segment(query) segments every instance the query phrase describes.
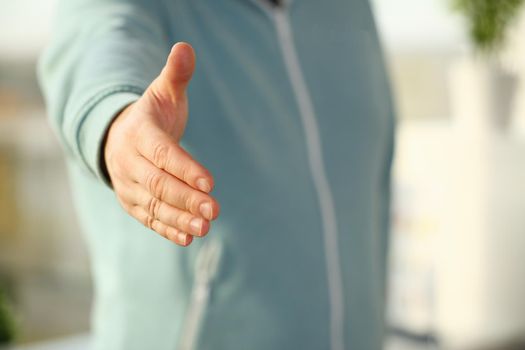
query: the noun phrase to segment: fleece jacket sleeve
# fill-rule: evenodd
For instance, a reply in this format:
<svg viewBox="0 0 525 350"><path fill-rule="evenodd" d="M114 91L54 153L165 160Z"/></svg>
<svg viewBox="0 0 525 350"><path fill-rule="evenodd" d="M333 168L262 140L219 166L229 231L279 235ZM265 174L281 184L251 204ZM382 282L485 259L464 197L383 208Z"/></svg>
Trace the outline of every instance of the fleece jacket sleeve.
<svg viewBox="0 0 525 350"><path fill-rule="evenodd" d="M52 40L40 59L38 67L39 80L45 97L50 121L67 153L68 157L95 176L109 184L100 166L103 153L102 145L106 131L112 120L124 107L138 99L147 87L162 69L170 47L167 30L168 25L162 22L160 1L148 0L65 0L59 1Z"/></svg>

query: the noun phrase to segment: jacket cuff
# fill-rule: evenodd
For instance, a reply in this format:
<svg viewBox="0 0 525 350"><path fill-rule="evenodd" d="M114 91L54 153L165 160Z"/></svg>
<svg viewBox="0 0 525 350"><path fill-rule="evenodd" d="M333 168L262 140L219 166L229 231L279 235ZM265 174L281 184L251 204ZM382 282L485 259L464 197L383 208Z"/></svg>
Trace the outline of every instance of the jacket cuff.
<svg viewBox="0 0 525 350"><path fill-rule="evenodd" d="M103 150L105 143L106 134L111 123L116 116L126 107L137 100L141 95L133 92L116 92L105 97L96 104L90 111L88 115L86 115L78 134L78 144L81 155L88 168L100 180L110 187L112 186L103 160Z"/></svg>

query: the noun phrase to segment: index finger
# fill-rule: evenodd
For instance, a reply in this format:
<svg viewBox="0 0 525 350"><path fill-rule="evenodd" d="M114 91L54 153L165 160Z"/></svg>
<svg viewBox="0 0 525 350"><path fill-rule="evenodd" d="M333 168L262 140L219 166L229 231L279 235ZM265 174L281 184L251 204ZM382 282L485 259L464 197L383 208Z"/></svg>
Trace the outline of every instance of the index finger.
<svg viewBox="0 0 525 350"><path fill-rule="evenodd" d="M165 132L156 126L152 124L145 127L141 136L138 141L137 148L138 152L157 167L176 177L190 186L203 192L208 193L213 189L214 183L213 178L209 171L200 164Z"/></svg>

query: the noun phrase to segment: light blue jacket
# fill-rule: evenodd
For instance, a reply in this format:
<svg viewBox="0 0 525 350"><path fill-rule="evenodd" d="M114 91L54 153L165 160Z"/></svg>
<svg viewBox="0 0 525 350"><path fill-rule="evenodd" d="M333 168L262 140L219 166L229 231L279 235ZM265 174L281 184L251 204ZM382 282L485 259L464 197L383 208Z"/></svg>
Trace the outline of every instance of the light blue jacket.
<svg viewBox="0 0 525 350"><path fill-rule="evenodd" d="M41 60L39 72L52 123L67 151L76 203L91 252L95 285L93 324L94 350L282 350L379 350L382 345L387 241L389 216L389 185L394 123L388 85L370 6L366 0L295 0L276 10L262 0L64 0L60 2L54 38ZM110 121L122 107L137 99L162 68L172 43L188 41L197 53L197 68L189 89L190 115L182 145L214 174L221 215L206 238L195 240L189 248L181 248L145 228L122 210L110 188L104 183L99 166L101 140Z"/></svg>

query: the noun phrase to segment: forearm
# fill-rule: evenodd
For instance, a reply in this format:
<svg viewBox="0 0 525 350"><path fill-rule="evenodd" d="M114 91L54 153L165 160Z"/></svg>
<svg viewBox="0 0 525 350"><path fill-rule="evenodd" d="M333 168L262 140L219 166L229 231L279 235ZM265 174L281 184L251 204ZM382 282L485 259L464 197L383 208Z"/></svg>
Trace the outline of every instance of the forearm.
<svg viewBox="0 0 525 350"><path fill-rule="evenodd" d="M65 2L60 6L53 41L42 57L39 66L39 76L46 99L51 124L59 136L67 153L86 169L104 179L100 163L104 136L109 125L118 112L138 98L162 68L169 46L167 35L157 21L153 20L151 9L147 10L137 1L76 1Z"/></svg>

